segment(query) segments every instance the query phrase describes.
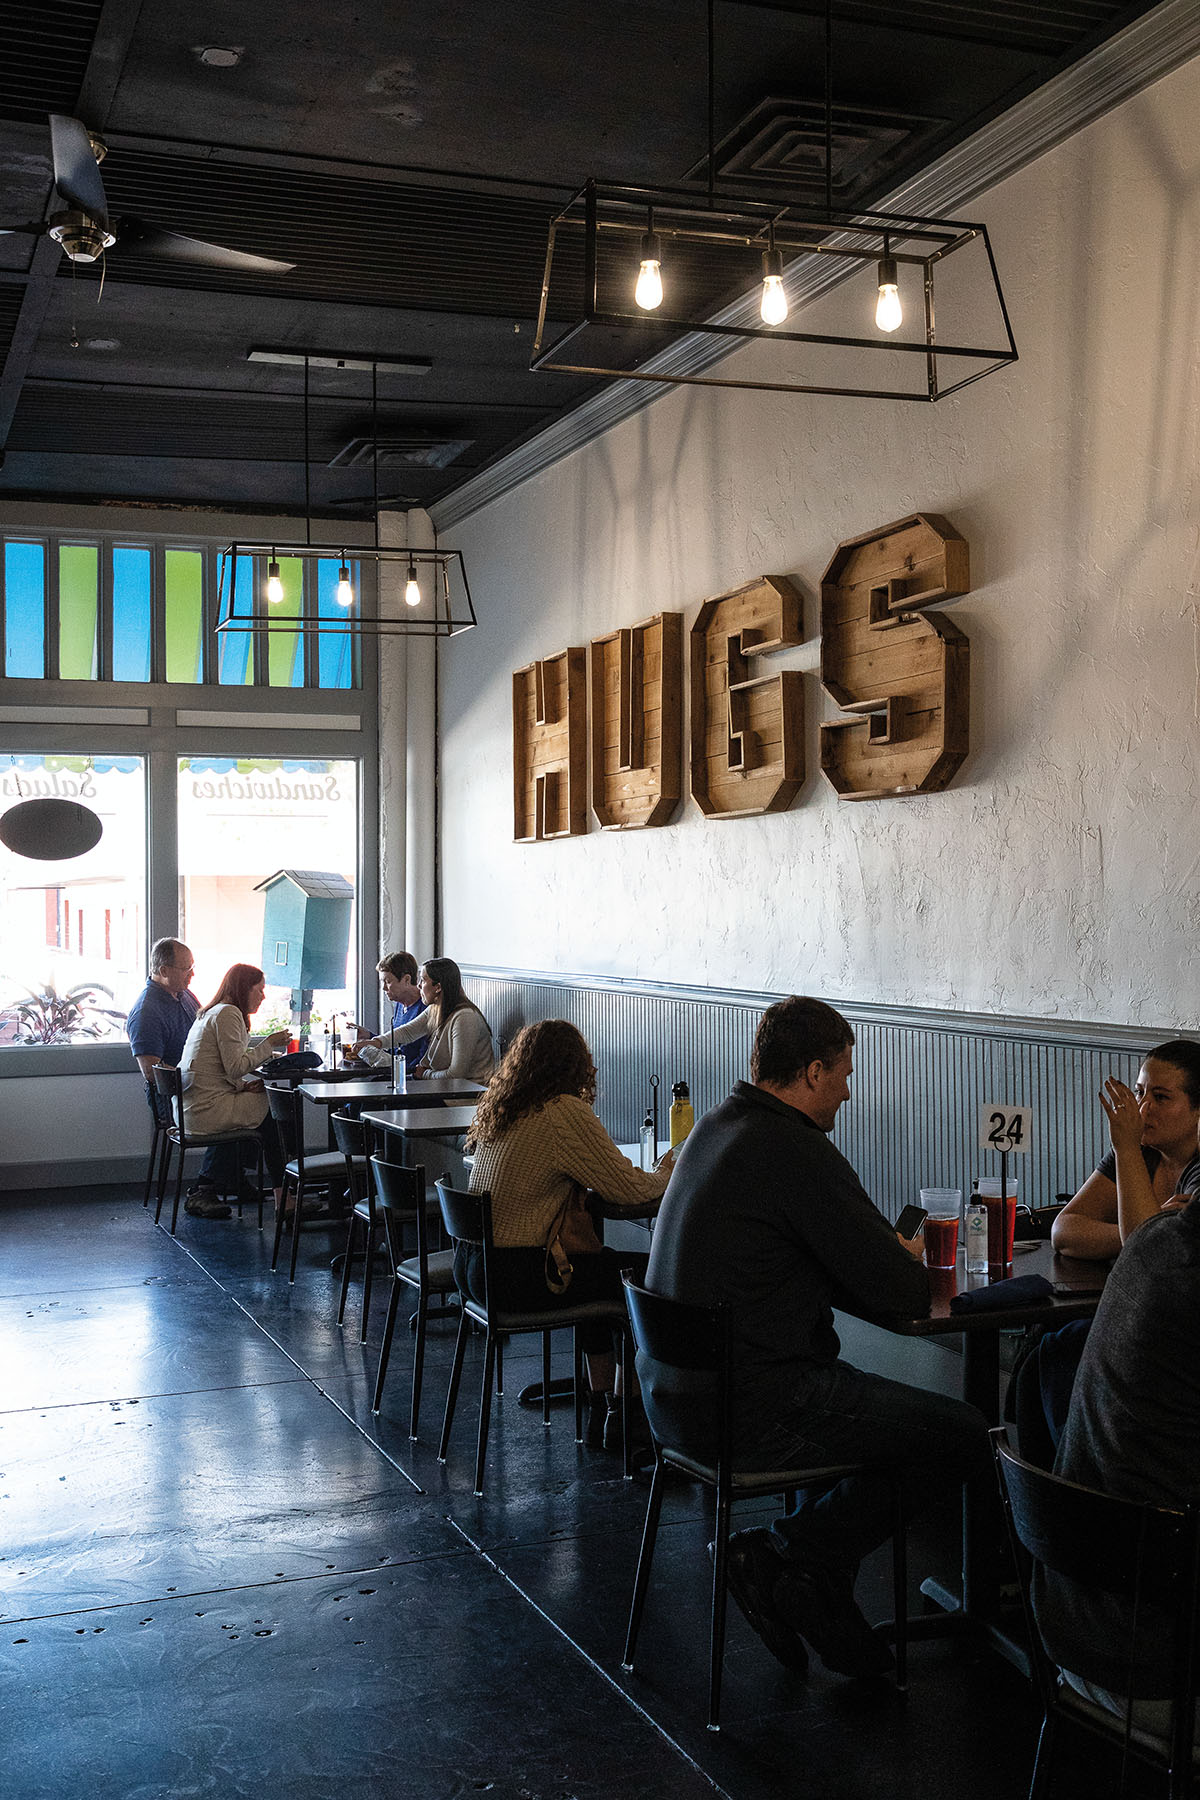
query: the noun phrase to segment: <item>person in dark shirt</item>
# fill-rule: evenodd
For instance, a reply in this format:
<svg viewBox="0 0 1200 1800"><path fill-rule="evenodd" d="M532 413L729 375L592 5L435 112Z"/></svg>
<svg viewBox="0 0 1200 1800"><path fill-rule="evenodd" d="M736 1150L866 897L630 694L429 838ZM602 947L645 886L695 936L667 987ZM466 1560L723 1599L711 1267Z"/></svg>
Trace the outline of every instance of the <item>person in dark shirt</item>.
<svg viewBox="0 0 1200 1800"><path fill-rule="evenodd" d="M738 1081L728 1099L701 1120L682 1147L655 1229L646 1283L653 1292L698 1305L726 1304L732 1311L735 1399L735 1461L743 1467L782 1469L875 1459L903 1470L909 1510L970 1477L991 1486L986 1421L975 1407L860 1371L842 1360L832 1315L834 1305L868 1316L921 1317L929 1311L929 1288L918 1245L901 1240L868 1198L849 1163L828 1140L852 1073L853 1032L840 1014L818 1000L794 996L767 1009L756 1033L749 1083ZM891 1535L891 1493L887 1480L860 1478L805 1494L798 1508L768 1529L743 1530L731 1540L729 1586L747 1619L783 1663L803 1668L806 1638L832 1670L860 1676L884 1672L892 1657L858 1610L852 1594L860 1559ZM639 1356L638 1369L650 1422L673 1442L690 1441L689 1380Z"/></svg>
<svg viewBox="0 0 1200 1800"><path fill-rule="evenodd" d="M1200 1201L1193 1198L1172 1209L1158 1207L1130 1231L1107 1282L1083 1352L1053 1472L1067 1479L1123 1498L1175 1507L1200 1498ZM1063 1667L1065 1680L1102 1707L1123 1715L1128 1694L1135 1698L1134 1724L1153 1732L1167 1729L1171 1635L1166 1622L1148 1605L1137 1609L1058 1575L1045 1574L1034 1587L1035 1609L1052 1655ZM1104 1105L1109 1118L1123 1218L1149 1185L1142 1149L1142 1122L1136 1096L1121 1084L1109 1083Z"/></svg>
<svg viewBox="0 0 1200 1800"><path fill-rule="evenodd" d="M398 1030L418 1017L425 1007L417 982L418 964L412 953L402 951L387 954L376 964L385 996L392 1005L391 1029ZM353 1056L373 1066L378 1066L390 1058L390 1036L386 1032L375 1038L363 1033L354 1047ZM430 1040L425 1035L396 1049L397 1056L402 1057L408 1073L417 1069Z"/></svg>

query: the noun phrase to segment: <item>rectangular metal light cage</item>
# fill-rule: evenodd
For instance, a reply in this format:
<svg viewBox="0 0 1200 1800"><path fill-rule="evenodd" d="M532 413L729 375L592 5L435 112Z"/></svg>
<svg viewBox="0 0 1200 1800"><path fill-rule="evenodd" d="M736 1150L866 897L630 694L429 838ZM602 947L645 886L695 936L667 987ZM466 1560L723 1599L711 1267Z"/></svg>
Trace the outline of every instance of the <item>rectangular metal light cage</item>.
<svg viewBox="0 0 1200 1800"><path fill-rule="evenodd" d="M588 182L551 223L531 368L637 380L936 402L1016 359L1018 354L985 225L887 212L840 212L720 191L710 200L700 192ZM870 302L857 310L847 333L801 330L796 323L798 311L867 270ZM705 372L736 347L763 343L793 347L777 380ZM885 255L895 258L904 301L905 329L889 335L873 326L878 264ZM783 259L790 318L776 327L763 323L759 313L764 254L772 244ZM660 239L663 301L652 313L638 308L633 297L646 231ZM952 325L943 343L936 334L937 276L942 279ZM822 347L825 369L798 369L796 346ZM970 313L967 337L959 329L963 313Z"/></svg>
<svg viewBox="0 0 1200 1800"><path fill-rule="evenodd" d="M246 632L269 637L273 633L423 637L452 637L477 625L463 558L458 551L318 543L232 542L220 552L217 632ZM332 562L372 566L376 579L356 582L354 603L346 608L317 608L305 603L300 611L276 612L265 594L269 563L292 559L308 564ZM404 595L411 567L422 595L418 605L408 606ZM248 582L236 572L247 557L252 571Z"/></svg>

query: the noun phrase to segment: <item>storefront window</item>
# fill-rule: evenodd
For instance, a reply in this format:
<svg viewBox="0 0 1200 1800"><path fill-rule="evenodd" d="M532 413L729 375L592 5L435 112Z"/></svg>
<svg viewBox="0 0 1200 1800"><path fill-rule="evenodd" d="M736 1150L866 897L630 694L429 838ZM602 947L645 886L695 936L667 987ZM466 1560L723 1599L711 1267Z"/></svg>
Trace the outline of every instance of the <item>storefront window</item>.
<svg viewBox="0 0 1200 1800"><path fill-rule="evenodd" d="M75 800L98 815L103 833L94 848L68 861L45 861L19 856L0 843L0 1046L81 1043L121 1037L126 1013L145 977L146 796L144 759L134 756L0 755L0 814L24 800L46 797Z"/></svg>
<svg viewBox="0 0 1200 1800"><path fill-rule="evenodd" d="M288 760L190 756L178 760L178 846L180 931L196 959L195 989L202 1001L209 999L232 962L262 966L267 979L266 1002L252 1025L256 1033L288 1024L298 1028L302 1010L310 1009L322 1033L335 1012L340 1016L353 1006L357 988L355 872L357 868L358 768L353 760Z"/></svg>

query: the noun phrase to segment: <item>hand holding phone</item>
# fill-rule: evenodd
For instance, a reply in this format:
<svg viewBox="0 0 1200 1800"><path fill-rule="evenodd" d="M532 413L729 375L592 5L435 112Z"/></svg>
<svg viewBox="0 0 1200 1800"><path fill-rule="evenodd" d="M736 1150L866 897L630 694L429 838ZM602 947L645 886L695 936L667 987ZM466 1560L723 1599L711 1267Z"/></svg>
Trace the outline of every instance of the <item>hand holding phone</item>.
<svg viewBox="0 0 1200 1800"><path fill-rule="evenodd" d="M895 1224L895 1230L900 1237L912 1240L922 1230L928 1215L926 1209L911 1203L903 1209Z"/></svg>

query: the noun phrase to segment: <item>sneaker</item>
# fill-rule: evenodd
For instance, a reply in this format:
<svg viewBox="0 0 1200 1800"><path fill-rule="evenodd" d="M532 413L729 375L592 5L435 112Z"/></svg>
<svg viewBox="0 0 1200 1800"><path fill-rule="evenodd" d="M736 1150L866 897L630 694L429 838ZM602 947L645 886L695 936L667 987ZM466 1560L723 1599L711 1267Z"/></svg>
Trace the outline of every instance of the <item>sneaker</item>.
<svg viewBox="0 0 1200 1800"><path fill-rule="evenodd" d="M220 1199L214 1189L199 1188L189 1191L185 1201L185 1212L194 1217L209 1219L229 1219L232 1215L232 1209Z"/></svg>
<svg viewBox="0 0 1200 1800"><path fill-rule="evenodd" d="M831 1672L858 1678L875 1678L888 1674L894 1667L894 1658L886 1641L872 1629L854 1600L851 1585L840 1583L822 1570L789 1557L781 1557L782 1570L774 1590L774 1602L783 1620L804 1638Z"/></svg>
<svg viewBox="0 0 1200 1800"><path fill-rule="evenodd" d="M726 1565L728 1589L748 1623L775 1657L787 1668L803 1673L808 1667L807 1651L800 1635L782 1615L775 1604L774 1591L786 1567L769 1531L761 1528L751 1528L732 1534L729 1540ZM709 1543L709 1555L715 1557L715 1544Z"/></svg>

